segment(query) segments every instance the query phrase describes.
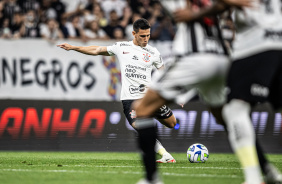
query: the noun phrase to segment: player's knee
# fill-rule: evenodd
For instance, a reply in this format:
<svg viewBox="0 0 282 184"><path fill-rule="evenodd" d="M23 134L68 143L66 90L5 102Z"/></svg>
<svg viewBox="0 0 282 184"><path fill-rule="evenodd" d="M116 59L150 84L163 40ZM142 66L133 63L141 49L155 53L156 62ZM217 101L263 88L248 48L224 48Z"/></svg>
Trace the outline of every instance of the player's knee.
<svg viewBox="0 0 282 184"><path fill-rule="evenodd" d="M222 110L222 115L225 120L228 119L232 118L233 119L240 118L241 115L249 115L251 109L249 104L248 103L241 100L234 99L229 102L230 103L225 104Z"/></svg>

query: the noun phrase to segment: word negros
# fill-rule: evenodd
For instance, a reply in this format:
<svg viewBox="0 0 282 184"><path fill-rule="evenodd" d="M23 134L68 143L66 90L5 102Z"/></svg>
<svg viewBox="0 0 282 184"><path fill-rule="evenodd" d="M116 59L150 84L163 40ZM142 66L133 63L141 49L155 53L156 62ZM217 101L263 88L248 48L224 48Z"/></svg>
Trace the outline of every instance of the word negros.
<svg viewBox="0 0 282 184"><path fill-rule="evenodd" d="M32 63L30 58L22 58L9 60L2 57L0 65L0 85L5 84L11 82L13 86L21 85L22 86L26 86L36 83L39 87L43 87L47 89L59 85L62 90L66 92L68 87L73 88L77 88L81 85L88 90L95 86L96 78L91 71L94 67L94 63L89 61L83 64L75 61L62 63L60 60L54 59L50 61L45 61L44 58Z"/></svg>

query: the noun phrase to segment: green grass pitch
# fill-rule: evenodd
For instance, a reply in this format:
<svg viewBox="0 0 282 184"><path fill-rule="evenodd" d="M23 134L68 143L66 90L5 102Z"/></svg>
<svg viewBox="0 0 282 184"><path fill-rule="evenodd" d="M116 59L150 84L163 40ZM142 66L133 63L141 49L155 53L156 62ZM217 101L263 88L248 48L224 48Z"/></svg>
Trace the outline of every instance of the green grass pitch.
<svg viewBox="0 0 282 184"><path fill-rule="evenodd" d="M143 168L140 159L139 153L117 152L0 152L0 182L4 184L135 184L143 175ZM172 164L158 164L159 170L163 179L166 184L182 184L186 183L193 184L239 184L243 182L243 174L236 157L232 154L210 154L209 160L205 163L189 163L186 157L186 153L172 153L178 163ZM282 171L282 155L274 154L267 154L269 160Z"/></svg>

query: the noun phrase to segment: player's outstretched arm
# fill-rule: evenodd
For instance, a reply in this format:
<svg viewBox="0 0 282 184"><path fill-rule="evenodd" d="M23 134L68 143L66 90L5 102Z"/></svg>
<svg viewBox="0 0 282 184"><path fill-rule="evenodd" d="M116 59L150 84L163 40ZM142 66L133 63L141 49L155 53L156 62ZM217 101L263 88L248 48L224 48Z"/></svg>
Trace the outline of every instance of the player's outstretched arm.
<svg viewBox="0 0 282 184"><path fill-rule="evenodd" d="M68 51L71 50L73 50L84 54L91 55L102 55L109 56L109 53L107 51L107 47L103 46L77 46L71 45L67 43L63 43L58 45L57 46L64 49Z"/></svg>

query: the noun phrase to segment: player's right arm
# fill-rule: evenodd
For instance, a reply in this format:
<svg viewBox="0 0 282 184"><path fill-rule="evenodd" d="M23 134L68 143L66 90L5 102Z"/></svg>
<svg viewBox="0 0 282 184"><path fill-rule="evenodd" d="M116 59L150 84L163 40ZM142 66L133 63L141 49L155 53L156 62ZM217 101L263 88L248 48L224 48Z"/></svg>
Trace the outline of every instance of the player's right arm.
<svg viewBox="0 0 282 184"><path fill-rule="evenodd" d="M68 51L71 50L73 50L84 54L91 55L99 55L110 56L110 55L107 50L107 47L105 46L77 46L71 45L67 43L63 43L63 44L56 45L59 47L64 49Z"/></svg>

